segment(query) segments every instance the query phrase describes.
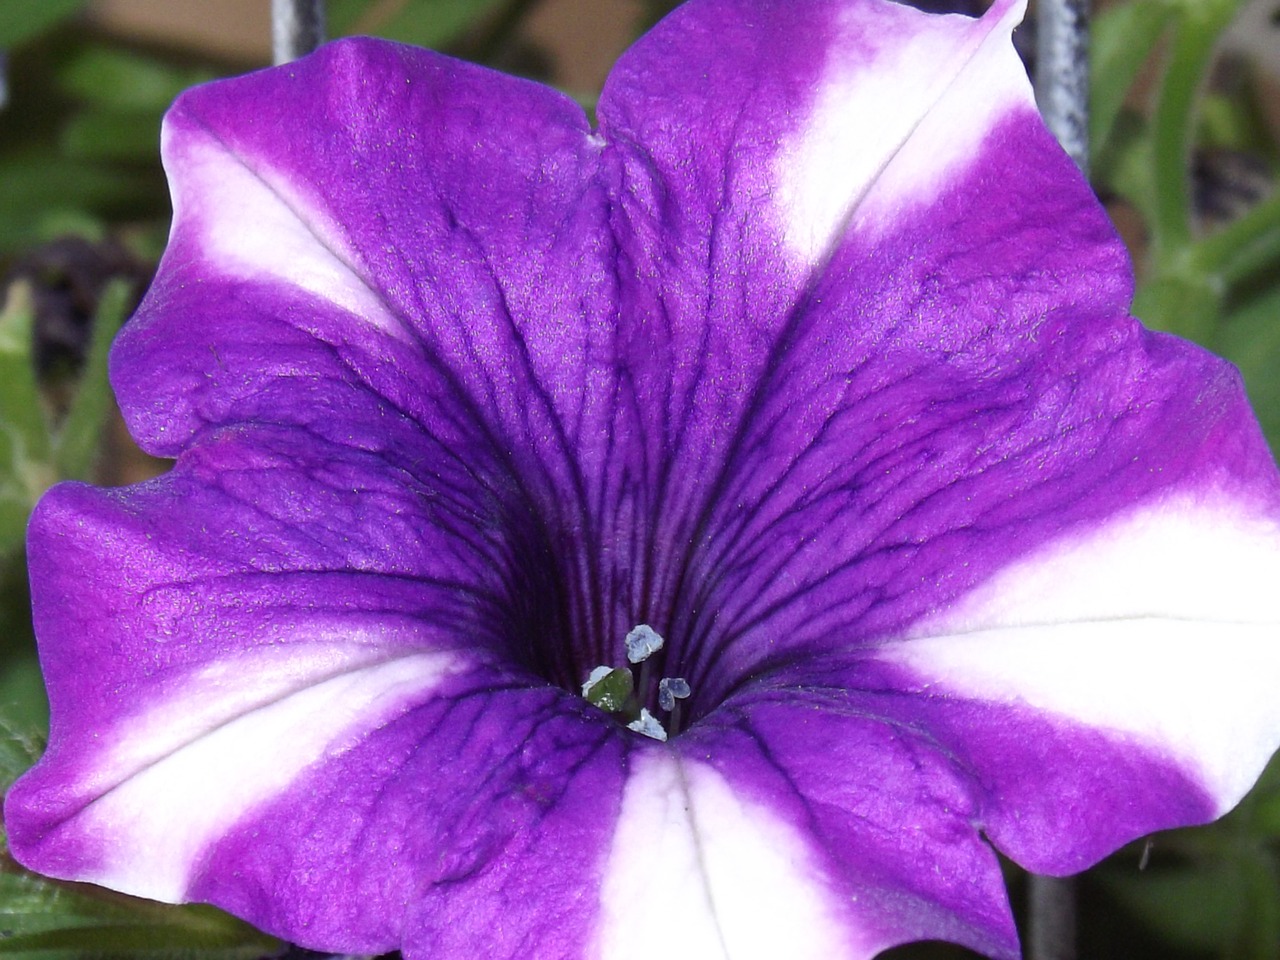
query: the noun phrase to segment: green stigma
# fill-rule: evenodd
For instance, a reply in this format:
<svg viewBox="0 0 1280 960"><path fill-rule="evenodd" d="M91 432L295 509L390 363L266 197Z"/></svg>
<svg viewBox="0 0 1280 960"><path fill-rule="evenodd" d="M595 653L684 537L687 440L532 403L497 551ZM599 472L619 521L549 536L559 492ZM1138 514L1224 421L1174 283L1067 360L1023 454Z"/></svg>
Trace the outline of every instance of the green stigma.
<svg viewBox="0 0 1280 960"><path fill-rule="evenodd" d="M620 713L626 708L634 690L634 679L630 669L610 669L604 666L594 669L582 688L583 697L590 703L609 713Z"/></svg>

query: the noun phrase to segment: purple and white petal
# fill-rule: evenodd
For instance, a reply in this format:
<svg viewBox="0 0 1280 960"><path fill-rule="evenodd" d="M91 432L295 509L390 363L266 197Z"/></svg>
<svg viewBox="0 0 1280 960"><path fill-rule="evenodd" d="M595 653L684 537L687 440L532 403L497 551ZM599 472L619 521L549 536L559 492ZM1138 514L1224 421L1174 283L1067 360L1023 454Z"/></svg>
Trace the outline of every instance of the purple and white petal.
<svg viewBox="0 0 1280 960"><path fill-rule="evenodd" d="M43 502L33 526L31 565L41 589L35 610L53 715L49 749L41 764L9 792L6 811L13 853L46 872L164 900L215 902L282 936L319 947L379 952L417 941L439 945L475 930L448 917L493 907L495 884L531 905L520 924L508 914L509 957L524 943L585 943L596 908L590 863L603 860L617 814L628 735L605 715L531 673L500 621L501 559L459 539L433 503L373 456L258 427L208 440L160 480L115 493L65 485ZM550 911L536 898L534 886L553 883L568 896L562 911Z"/></svg>
<svg viewBox="0 0 1280 960"><path fill-rule="evenodd" d="M992 843L1033 870L1074 871L1142 832L1210 819L1237 801L1280 738L1273 583L1280 572L1280 480L1233 371L1196 347L1142 330L1127 312L1133 284L1126 254L1086 184L1041 126L1009 37L1021 6L1001 0L984 19L938 18L876 0L691 0L624 56L602 96L597 134L571 100L536 86L391 43L344 40L299 63L189 92L169 114L163 150L174 180L175 230L158 279L113 353L113 377L130 427L147 450L180 458L170 476L119 492L62 486L37 511L30 539L36 618L54 717L48 756L9 793L5 812L15 855L38 869L169 900L209 900L283 937L320 949L426 957L651 955L869 957L894 943L936 937L1009 959L1018 947ZM641 699L613 717L578 696L586 678L627 666L631 646ZM669 741L633 733L636 717L671 726Z"/></svg>
<svg viewBox="0 0 1280 960"><path fill-rule="evenodd" d="M781 956L845 958L869 957L879 946L852 925L837 892L829 887L805 826L791 821L764 803L753 802L711 766L680 751L647 750L632 761L600 890L601 913L589 955L626 960L673 954L750 960Z"/></svg>
<svg viewBox="0 0 1280 960"><path fill-rule="evenodd" d="M914 637L882 646L876 658L904 667L918 695L956 717L947 722L956 752L964 753L992 789L982 819L989 836L1005 851L1038 871L1060 873L1082 869L1124 841L1121 820L1132 833L1212 819L1232 808L1255 781L1280 740L1280 710L1273 684L1280 672L1280 605L1273 587L1280 575L1280 512L1272 505L1240 500L1221 490L1177 495L1133 510L1084 534L1064 538L1009 566L949 610L913 628ZM1096 811L1117 774L1098 752L1089 763L1044 762L1044 741L1003 742L998 750L965 742L991 736L987 718L999 715L1005 724L1050 723L1084 737L1097 730L1128 749L1129 762L1156 761L1186 781L1170 787L1185 796L1203 795L1200 803L1178 811L1158 787L1126 791L1126 817L1096 818L1071 830L1046 830L1027 806L1046 807L1045 797L1069 795L1077 805ZM957 701L974 706L972 726L960 717Z"/></svg>

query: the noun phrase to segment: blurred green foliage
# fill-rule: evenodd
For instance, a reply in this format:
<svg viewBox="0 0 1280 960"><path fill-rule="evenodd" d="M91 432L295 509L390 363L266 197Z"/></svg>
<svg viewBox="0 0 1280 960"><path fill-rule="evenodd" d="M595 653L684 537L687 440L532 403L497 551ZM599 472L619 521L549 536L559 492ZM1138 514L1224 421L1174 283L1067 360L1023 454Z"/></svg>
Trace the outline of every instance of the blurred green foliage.
<svg viewBox="0 0 1280 960"><path fill-rule="evenodd" d="M1243 0L1132 0L1109 9L1094 24L1091 138L1094 149L1093 180L1104 194L1124 199L1138 214L1145 232L1134 311L1147 325L1195 339L1239 365L1273 450L1280 449L1280 397L1276 383L1280 360L1277 308L1280 304L1280 193L1275 186L1280 166L1280 144L1264 122L1257 77L1248 63L1233 64L1239 75L1227 89L1211 84L1221 34L1238 14ZM1157 78L1145 95L1134 95L1144 71L1154 66ZM1232 217L1216 216L1232 194L1242 208ZM1256 203L1239 202L1256 191Z"/></svg>
<svg viewBox="0 0 1280 960"><path fill-rule="evenodd" d="M1238 13L1239 0L1125 0L1108 8L1093 25L1092 177L1101 195L1132 210L1138 221L1136 313L1149 325L1194 338L1238 363L1274 450L1280 448L1280 302L1280 146L1262 118L1257 81L1245 63L1230 84L1208 85L1221 32ZM0 275L60 237L122 244L144 271L159 255L167 229L167 189L158 159L159 121L172 99L187 86L252 67L130 42L98 32L77 17L85 0L1 0L0 49L8 53L9 105L0 115ZM26 517L41 492L56 479L94 477L111 404L105 373L106 346L139 293L136 273L99 286L83 320L90 332L70 369L36 369L32 344L41 321L36 289L47 280L38 265L7 286L0 301L0 789L18 775L40 751L47 713L33 649L22 546ZM1280 955L1280 763L1234 813L1212 827L1172 832L1121 852L1080 879L1081 955L1099 960L1273 960ZM0 956L66 960L78 957L258 957L278 953L280 945L214 910L167 907L29 875L0 852ZM329 0L330 33L373 33L546 78L549 57L528 45L521 31L537 0ZM1218 212L1212 196L1228 176L1238 160L1251 178L1236 211ZM969 957L954 946L923 945L890 951L895 958ZM637 7L637 31L678 5L676 0L649 0ZM1015 868L1009 870L1015 904L1023 883Z"/></svg>

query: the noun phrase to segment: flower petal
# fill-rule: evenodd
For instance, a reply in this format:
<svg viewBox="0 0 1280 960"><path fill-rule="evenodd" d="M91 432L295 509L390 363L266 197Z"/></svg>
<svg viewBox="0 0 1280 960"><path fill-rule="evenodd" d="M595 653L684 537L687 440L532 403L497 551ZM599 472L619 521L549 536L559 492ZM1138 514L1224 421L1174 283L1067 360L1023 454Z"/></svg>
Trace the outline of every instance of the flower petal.
<svg viewBox="0 0 1280 960"><path fill-rule="evenodd" d="M487 956L510 958L533 955L581 957L597 920L599 874L618 813L628 745L619 727L561 690L509 682L504 686L489 676L461 676L437 697L421 700L359 742L315 765L267 804L250 811L204 855L188 895L222 905L263 928L329 951L378 952L400 947L408 957L470 958L481 943Z"/></svg>
<svg viewBox="0 0 1280 960"><path fill-rule="evenodd" d="M978 23L869 2L778 4L706 0L688 4L624 58L601 105L602 128L623 158L620 222L640 239L662 234L679 248L680 273L643 259L623 272L623 299L635 314L665 318L658 344L629 362L642 395L636 406L659 419L644 434L663 437L666 473L650 482L665 498L655 520L663 542L693 544L677 558L681 623L662 626L695 692L716 703L732 681L778 662L901 635L1026 553L1176 491L1248 490L1265 503L1277 501L1275 469L1233 370L1189 344L1144 332L1126 312L1133 287L1127 255L1088 187L1036 117L1021 66L1006 41L1017 9L1000 4ZM787 183L823 182L827 162L835 170L867 170L831 202L840 212L819 257L798 256L787 237L811 202L792 199ZM887 103L909 115L882 144L875 121ZM850 94L851 85L905 87L901 99ZM837 129L832 104L849 101L852 134ZM898 71L932 49L916 86ZM873 163L848 155L864 142L884 151ZM621 234L628 257L650 248ZM783 197L779 218L761 215Z"/></svg>
<svg viewBox="0 0 1280 960"><path fill-rule="evenodd" d="M641 876L686 878L660 902L677 942L689 941L707 956L746 957L787 955L864 959L898 943L933 938L962 943L993 957L1018 957L1017 939L996 858L972 827L973 792L954 763L919 731L878 717L870 699L842 690L786 687L758 682L676 740L671 756L633 765L605 883L609 902L623 904L603 916L607 943L640 944L634 955L620 945L620 956L652 955L665 931L645 932L626 908L625 889L642 889Z"/></svg>
<svg viewBox="0 0 1280 960"><path fill-rule="evenodd" d="M166 117L163 147L174 191L175 226L157 283L113 351L113 379L132 432L145 447L172 456L208 427L238 422L292 422L341 443L389 445L405 423L472 457L489 447L547 453L548 464L522 463L527 473L552 467L569 472L559 448L581 422L587 358L612 336L604 197L593 181L601 147L590 139L581 109L554 91L412 48L359 38L333 43L305 61L188 91Z"/></svg>
<svg viewBox="0 0 1280 960"><path fill-rule="evenodd" d="M1272 607L1241 609L1219 587L1233 565L1197 567L1204 591L1152 592L1150 559L1213 521L1212 554L1273 572L1280 483L1236 378L1222 363L1129 319L1129 262L1086 185L1040 125L1007 38L1019 8L1002 0L984 20L938 19L870 0L692 0L626 56L601 100L599 137L566 98L426 53L369 41L344 41L301 63L189 93L169 116L164 150L175 179L176 229L159 279L114 354L115 378L131 428L153 452L182 455L171 477L122 493L60 487L38 513L30 542L41 640L55 714L49 756L9 794L14 852L39 868L171 898L207 898L285 936L327 949L470 957L482 935L493 956L655 953L658 935L620 907L662 869L698 884L690 898L655 892L684 946L738 954L786 947L858 959L900 941L931 935L1011 958L1017 947L995 860L976 829L1037 870L1072 869L1146 829L1209 818L1236 797L1277 736L1268 704L1201 728L1151 712L1193 691L1192 657L1220 629L1235 658L1205 678L1216 704L1246 666L1274 678ZM617 661L626 632L644 622L664 635L664 674L689 681L691 726L665 746L634 738L575 694L590 668ZM1139 663L1158 645L1175 654L1135 707L1115 677L1095 687L1062 646ZM1121 587L1076 608L1109 582L1082 577L1098 556ZM1041 572L1086 586L1059 602ZM1024 608L1007 603L1008 590L1034 591ZM210 770L228 783L205 803Z"/></svg>
<svg viewBox="0 0 1280 960"><path fill-rule="evenodd" d="M631 766L601 890L602 912L590 954L615 960L638 960L665 955L751 960L783 956L832 958L872 957L878 947L847 925L847 914L834 892L827 889L806 835L768 807L743 798L713 767L676 752L649 751L639 756Z"/></svg>
<svg viewBox="0 0 1280 960"><path fill-rule="evenodd" d="M864 0L781 3L701 0L687 4L629 51L611 77L599 109L609 168L616 167L620 294L627 336L619 342L641 443L662 453L643 465L643 485L653 506L648 548L636 558L661 594L677 598L664 633L697 692L751 671L764 658L835 632L852 640L901 628L941 599L892 583L936 533L976 523L986 500L964 510L969 487L1005 469L1025 476L1007 479L1000 498L1031 481L1038 452L1087 422L1095 433L1077 437L1080 448L1095 445L1105 419L1123 414L1125 385L1147 379L1138 328L1125 314L1131 286L1127 256L1088 188L1037 119L1024 72L1006 39L1020 9L1003 3L978 22ZM1155 399L1205 377L1207 364L1197 361L1147 388ZM940 558L927 569L946 567L961 591L994 569L960 569ZM1068 368L1083 379L1080 395L1061 389ZM830 196L827 205L800 195L815 183Z"/></svg>
<svg viewBox="0 0 1280 960"><path fill-rule="evenodd" d="M40 587L34 607L53 719L48 753L5 798L12 853L34 869L164 900L211 901L292 940L329 949L383 952L410 940L474 942L474 926L448 930L458 912L496 910L495 886L529 901L521 922L503 917L512 957L523 942L581 944L595 915L593 872L582 864L603 860L617 812L627 735L607 716L534 674L497 598L505 588L502 557L459 533L446 505L377 456L328 444L287 429L256 426L209 436L162 479L118 492L64 484L44 499L32 525L30 567ZM545 910L533 887L553 882L567 893L563 911Z"/></svg>
<svg viewBox="0 0 1280 960"><path fill-rule="evenodd" d="M1081 870L1132 837L1163 828L1207 821L1231 809L1250 788L1280 741L1280 708L1273 691L1280 670L1280 603L1273 588L1280 575L1280 512L1273 504L1234 501L1221 491L1200 491L1137 508L1087 533L1062 539L1013 564L957 604L917 628L918 637L885 645L876 658L908 668L908 688L937 715L930 725L971 766L988 791L981 820L995 843L1020 862L1040 872L1063 873ZM1054 737L1006 736L998 730L1049 724L1061 731ZM1117 746L1109 751L1092 749L1083 763L1083 746L1101 732ZM1106 818L1087 812L1108 809ZM1054 755L1050 743L1065 745Z"/></svg>

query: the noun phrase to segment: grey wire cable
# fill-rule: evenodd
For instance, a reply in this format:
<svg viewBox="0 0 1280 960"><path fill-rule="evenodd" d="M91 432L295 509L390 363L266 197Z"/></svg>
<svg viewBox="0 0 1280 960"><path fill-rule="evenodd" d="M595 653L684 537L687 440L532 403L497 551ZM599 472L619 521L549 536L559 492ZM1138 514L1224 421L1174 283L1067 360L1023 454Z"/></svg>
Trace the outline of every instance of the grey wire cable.
<svg viewBox="0 0 1280 960"><path fill-rule="evenodd" d="M1036 59L1034 83L1037 103L1049 129L1079 168L1087 173L1089 152L1088 123L1089 91L1089 0L1036 0ZM1028 935L1027 954L1030 960L1076 960L1076 897L1074 880L1031 874L1028 878Z"/></svg>
<svg viewBox="0 0 1280 960"><path fill-rule="evenodd" d="M1028 919L1027 954L1028 960L1076 960L1076 902L1074 877L1061 878L1030 874L1028 878Z"/></svg>
<svg viewBox="0 0 1280 960"><path fill-rule="evenodd" d="M1089 71L1089 0L1037 0L1035 86L1037 103L1048 127L1065 150L1082 170L1087 170L1089 148L1088 135Z"/></svg>
<svg viewBox="0 0 1280 960"><path fill-rule="evenodd" d="M325 40L325 13L324 0L272 0L272 21L273 61L277 65L295 60L313 51Z"/></svg>
<svg viewBox="0 0 1280 960"><path fill-rule="evenodd" d="M8 58L7 51L0 49L0 111L2 111L7 107L9 99L8 66Z"/></svg>

